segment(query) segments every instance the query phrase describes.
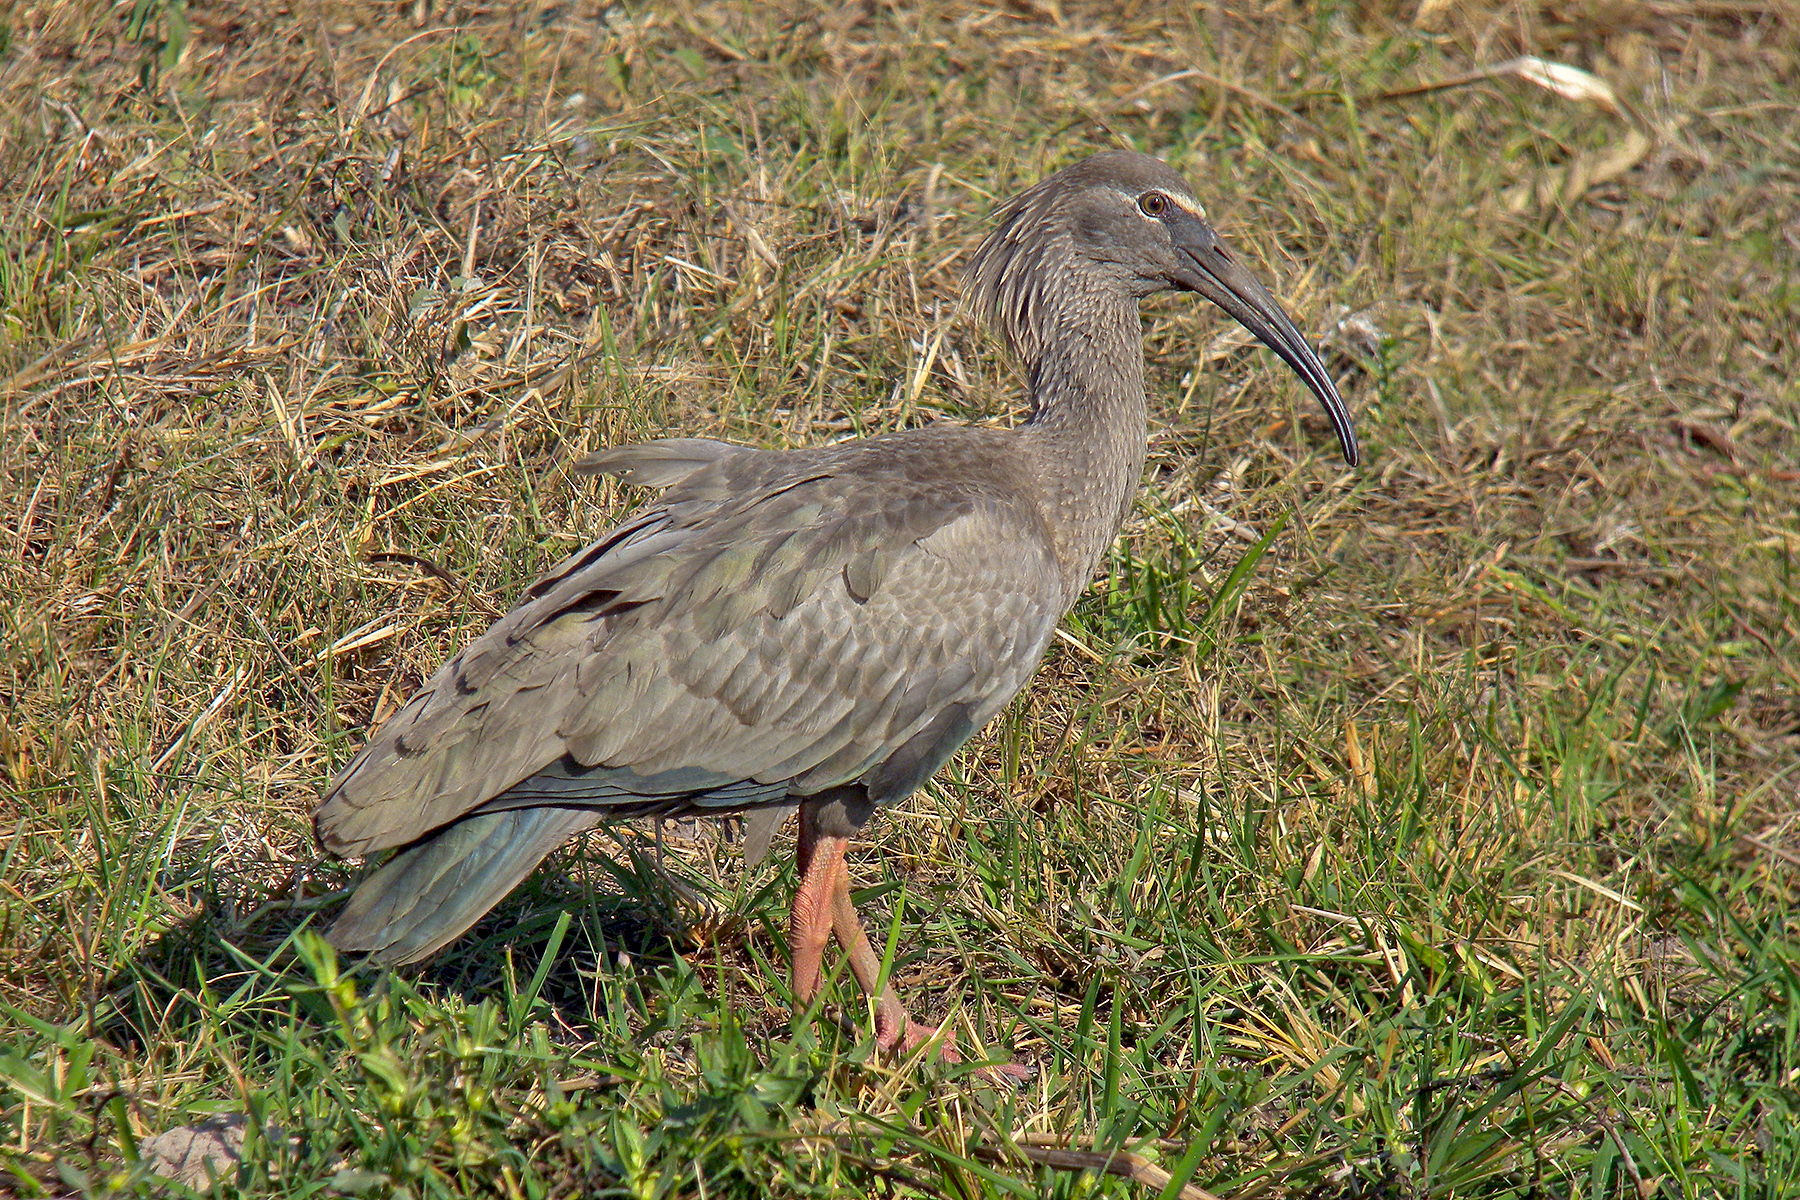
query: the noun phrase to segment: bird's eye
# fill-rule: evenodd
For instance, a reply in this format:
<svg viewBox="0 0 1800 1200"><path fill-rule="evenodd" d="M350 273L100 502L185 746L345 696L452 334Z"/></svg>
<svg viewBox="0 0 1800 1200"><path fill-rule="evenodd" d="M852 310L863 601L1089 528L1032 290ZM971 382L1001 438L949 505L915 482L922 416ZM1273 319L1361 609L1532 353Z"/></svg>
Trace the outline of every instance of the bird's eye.
<svg viewBox="0 0 1800 1200"><path fill-rule="evenodd" d="M1152 191L1140 197L1139 204L1140 210L1146 215L1152 218L1160 218L1165 215L1169 208L1170 202L1167 196L1160 192Z"/></svg>

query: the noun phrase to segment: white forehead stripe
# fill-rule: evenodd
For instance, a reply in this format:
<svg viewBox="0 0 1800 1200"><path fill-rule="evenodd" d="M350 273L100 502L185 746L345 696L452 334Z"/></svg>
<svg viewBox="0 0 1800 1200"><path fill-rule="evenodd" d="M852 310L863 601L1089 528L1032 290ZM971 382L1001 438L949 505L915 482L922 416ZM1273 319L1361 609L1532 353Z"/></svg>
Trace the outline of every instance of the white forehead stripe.
<svg viewBox="0 0 1800 1200"><path fill-rule="evenodd" d="M1185 212L1203 221L1207 220L1206 214L1202 206L1196 201L1184 196L1170 192L1164 192L1170 202Z"/></svg>
<svg viewBox="0 0 1800 1200"><path fill-rule="evenodd" d="M1153 189L1164 196L1175 206L1190 215L1204 221L1208 220L1204 208L1196 201L1174 192L1159 188ZM1115 193L1128 203L1135 206L1146 192L1133 194L1114 188Z"/></svg>

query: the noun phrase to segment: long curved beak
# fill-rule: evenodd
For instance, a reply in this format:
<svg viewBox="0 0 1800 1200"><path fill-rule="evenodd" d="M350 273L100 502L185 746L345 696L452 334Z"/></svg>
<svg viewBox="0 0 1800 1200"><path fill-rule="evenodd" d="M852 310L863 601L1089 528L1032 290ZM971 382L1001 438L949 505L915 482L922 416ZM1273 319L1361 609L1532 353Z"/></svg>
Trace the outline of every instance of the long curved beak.
<svg viewBox="0 0 1800 1200"><path fill-rule="evenodd" d="M1184 267L1172 281L1181 289L1197 292L1224 310L1285 361L1320 400L1338 435L1344 459L1351 467L1360 463L1360 452L1349 409L1327 373L1320 359L1265 286L1224 248L1212 227L1192 215L1170 225L1176 249Z"/></svg>

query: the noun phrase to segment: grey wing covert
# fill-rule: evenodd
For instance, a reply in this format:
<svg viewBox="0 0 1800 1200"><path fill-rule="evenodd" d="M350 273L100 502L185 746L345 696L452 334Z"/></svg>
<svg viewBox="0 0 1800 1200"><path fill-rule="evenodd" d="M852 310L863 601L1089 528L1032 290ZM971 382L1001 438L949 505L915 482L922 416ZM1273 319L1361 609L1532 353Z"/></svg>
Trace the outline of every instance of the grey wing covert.
<svg viewBox="0 0 1800 1200"><path fill-rule="evenodd" d="M1019 524L1005 497L885 478L883 496L850 486L828 455L761 453L692 438L600 455L644 483L672 491L534 583L519 606L444 665L339 775L314 819L321 844L340 855L401 849L363 883L329 934L337 945L395 963L421 959L465 930L568 838L610 816L729 812L786 804L833 789L853 789L869 809L912 791L1029 679L1061 609L1046 550L997 536ZM1017 571L1018 554L1043 556L1043 570Z"/></svg>

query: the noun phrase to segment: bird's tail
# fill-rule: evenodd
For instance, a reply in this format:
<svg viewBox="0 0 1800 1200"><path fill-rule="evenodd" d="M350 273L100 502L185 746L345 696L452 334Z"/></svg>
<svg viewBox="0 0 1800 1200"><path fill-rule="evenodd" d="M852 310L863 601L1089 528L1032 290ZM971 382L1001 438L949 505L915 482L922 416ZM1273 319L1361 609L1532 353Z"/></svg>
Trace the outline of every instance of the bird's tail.
<svg viewBox="0 0 1800 1200"><path fill-rule="evenodd" d="M343 952L367 952L377 962L393 965L418 961L460 935L517 885L546 856L578 832L597 824L601 815L591 808L535 807L474 815L405 847L363 882L326 936Z"/></svg>

